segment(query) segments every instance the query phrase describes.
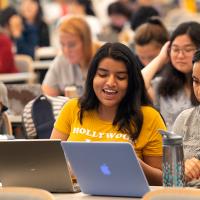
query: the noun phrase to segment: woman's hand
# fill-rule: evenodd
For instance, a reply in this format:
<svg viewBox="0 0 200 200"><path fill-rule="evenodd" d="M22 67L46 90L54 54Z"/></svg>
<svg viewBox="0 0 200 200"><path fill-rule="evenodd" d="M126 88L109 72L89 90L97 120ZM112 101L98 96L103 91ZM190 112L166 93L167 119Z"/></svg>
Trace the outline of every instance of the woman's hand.
<svg viewBox="0 0 200 200"><path fill-rule="evenodd" d="M193 157L194 158L188 159L185 161L185 171L186 181L191 181L191 180L200 178L200 160L197 159Z"/></svg>
<svg viewBox="0 0 200 200"><path fill-rule="evenodd" d="M154 91L152 87L151 82L157 72L162 69L169 60L169 51L170 41L166 42L160 51L159 55L154 58L147 66L143 68L141 72L142 72L143 77L145 84L145 86L150 96L154 101L155 98Z"/></svg>
<svg viewBox="0 0 200 200"><path fill-rule="evenodd" d="M159 55L157 56L162 64L163 65L167 63L168 61L169 63L169 55L170 41L169 41L165 43L161 49Z"/></svg>

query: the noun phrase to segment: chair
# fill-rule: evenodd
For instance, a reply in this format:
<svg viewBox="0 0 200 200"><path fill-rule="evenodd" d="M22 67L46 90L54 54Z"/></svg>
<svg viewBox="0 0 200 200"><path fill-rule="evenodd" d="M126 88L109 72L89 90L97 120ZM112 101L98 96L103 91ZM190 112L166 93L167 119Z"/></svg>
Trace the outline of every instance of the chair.
<svg viewBox="0 0 200 200"><path fill-rule="evenodd" d="M4 187L0 188L0 199L7 200L53 200L55 199L53 195L49 192L45 190L41 189L34 188L22 187Z"/></svg>
<svg viewBox="0 0 200 200"><path fill-rule="evenodd" d="M5 129L6 134L9 135L13 135L12 126L10 121L6 112L5 111L2 115L3 125ZM0 134L2 134L1 132Z"/></svg>
<svg viewBox="0 0 200 200"><path fill-rule="evenodd" d="M12 115L22 115L23 111L24 108L27 103L42 93L41 86L40 84L6 84L7 89L8 93L9 109Z"/></svg>
<svg viewBox="0 0 200 200"><path fill-rule="evenodd" d="M36 76L34 72L33 63L33 61L31 57L27 55L17 54L16 53L15 58L14 56L16 66L20 73L21 72L27 72L31 74L30 79L28 82L31 83L35 82Z"/></svg>
<svg viewBox="0 0 200 200"><path fill-rule="evenodd" d="M67 97L60 96L54 97L42 95L41 95L27 103L23 111L22 118L23 123L26 134L26 137L31 139L36 138L44 139L45 138L50 138L51 133L53 128L53 125L61 109L68 99Z"/></svg>
<svg viewBox="0 0 200 200"><path fill-rule="evenodd" d="M189 188L165 188L151 191L147 193L143 196L142 200L174 200L172 199L181 200L199 200L200 198L200 190L195 188L191 188L187 187Z"/></svg>

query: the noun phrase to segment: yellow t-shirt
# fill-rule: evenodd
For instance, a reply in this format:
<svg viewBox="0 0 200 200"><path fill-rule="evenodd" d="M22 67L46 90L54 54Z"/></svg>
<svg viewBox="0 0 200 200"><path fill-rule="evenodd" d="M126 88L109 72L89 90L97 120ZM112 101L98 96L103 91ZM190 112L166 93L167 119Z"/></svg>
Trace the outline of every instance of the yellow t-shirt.
<svg viewBox="0 0 200 200"><path fill-rule="evenodd" d="M142 106L143 118L143 123L141 131L139 137L133 142L131 142L130 138L128 134L123 133L119 131L117 126L113 126L111 122L105 121L100 119L96 111L88 111L84 112L83 120L81 125L78 117L79 113L79 108L77 99L71 99L65 104L54 125L55 129L61 132L69 135L68 141L86 141L88 142L93 141L112 142L116 141L117 142L130 142L133 144L135 150L138 156L142 159L143 155L148 156L162 156L162 136L158 133L158 129L162 129L166 130L165 125L160 115L154 108L147 106Z"/></svg>

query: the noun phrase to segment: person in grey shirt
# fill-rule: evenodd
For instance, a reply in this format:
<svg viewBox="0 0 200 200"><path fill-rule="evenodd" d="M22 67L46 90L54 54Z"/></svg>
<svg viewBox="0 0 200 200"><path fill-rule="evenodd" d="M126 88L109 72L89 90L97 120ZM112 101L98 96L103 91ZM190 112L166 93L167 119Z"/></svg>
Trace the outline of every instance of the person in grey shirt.
<svg viewBox="0 0 200 200"><path fill-rule="evenodd" d="M78 16L69 16L61 19L60 23L58 27L59 37L60 42L62 51L60 55L55 58L46 75L42 84L43 93L47 95L52 96L64 95L64 91L66 87L71 86L75 86L77 90L78 96L82 94L85 80L89 66L89 63L94 53L99 46L92 42L92 38L91 33L89 26L86 21L82 17Z"/></svg>
<svg viewBox="0 0 200 200"><path fill-rule="evenodd" d="M193 87L194 93L199 104L192 108L184 110L177 118L174 124L173 128L173 132L178 133L176 134L182 135L183 139L184 150L185 164L185 173L187 181L189 181L189 186L195 186L200 187L200 50L199 50L194 54L193 63L194 63L193 68L192 78L193 80Z"/></svg>
<svg viewBox="0 0 200 200"><path fill-rule="evenodd" d="M159 54L152 62L142 69L142 72L146 87L150 96L151 96L154 104L160 111L166 123L168 130L171 130L175 119L183 110L190 108L195 105L197 102L192 91L192 59L195 52L198 47L200 47L200 24L196 22L186 22L179 25L172 33L170 38L170 42L164 45ZM164 69L161 80L156 82L155 80L152 81L157 71L159 71L163 66L167 66Z"/></svg>
<svg viewBox="0 0 200 200"><path fill-rule="evenodd" d="M52 95L50 96L64 95L64 91L67 86L76 86L78 95L81 95L83 91L85 76L81 70L80 66L77 64L70 64L67 58L62 54L57 56L52 63L47 73L43 82L43 91L47 94ZM51 93L47 92L47 88L45 90L45 85L48 87L52 88L52 92L55 90L55 93Z"/></svg>

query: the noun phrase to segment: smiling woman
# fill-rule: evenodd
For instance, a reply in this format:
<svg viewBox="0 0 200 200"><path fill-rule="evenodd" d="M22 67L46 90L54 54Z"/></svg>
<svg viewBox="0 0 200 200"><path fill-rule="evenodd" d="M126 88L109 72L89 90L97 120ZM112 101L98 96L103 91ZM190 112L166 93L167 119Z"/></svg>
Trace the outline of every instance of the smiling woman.
<svg viewBox="0 0 200 200"><path fill-rule="evenodd" d="M51 137L54 138L71 141L93 141L106 142L130 142L135 149L144 171L150 184L156 185L161 184L162 176L161 168L162 156L162 140L161 136L158 132L158 129L165 129L164 123L160 115L152 106L144 86L144 82L136 59L131 50L125 45L118 43L107 43L101 47L92 60L90 65L90 69L87 76L84 94L78 99L73 99L67 102L63 108L54 126Z"/></svg>
<svg viewBox="0 0 200 200"><path fill-rule="evenodd" d="M128 85L128 76L126 67L124 63L120 61L115 60L111 58L104 58L100 63L93 81L93 85L94 91L97 97L97 98L101 100L101 104L99 106L99 113L105 113L104 109L105 110L109 111L110 117L107 113L105 116L101 116L101 118L105 120L112 121L114 115L116 110L124 96L125 96Z"/></svg>

